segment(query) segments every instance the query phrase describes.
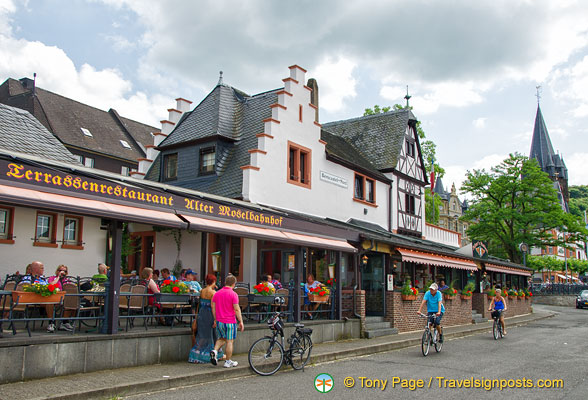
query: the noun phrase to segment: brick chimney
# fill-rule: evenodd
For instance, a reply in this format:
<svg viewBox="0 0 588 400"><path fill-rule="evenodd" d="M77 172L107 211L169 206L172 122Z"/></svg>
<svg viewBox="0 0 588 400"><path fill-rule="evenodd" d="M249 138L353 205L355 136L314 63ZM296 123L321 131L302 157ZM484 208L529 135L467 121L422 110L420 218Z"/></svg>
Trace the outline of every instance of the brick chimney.
<svg viewBox="0 0 588 400"><path fill-rule="evenodd" d="M311 94L311 104L315 106L315 122L319 123L319 90L317 81L313 78L310 78L307 83L307 86L312 89Z"/></svg>
<svg viewBox="0 0 588 400"><path fill-rule="evenodd" d="M156 148L173 130L185 112L189 111L192 102L182 98L176 98L176 107L168 109L168 119L160 121L161 123L161 130L158 132L152 132L153 138L153 145L146 145L146 158L142 158L138 159L139 164L138 167L138 171L131 172L131 176L136 178L143 179L156 157L158 156L159 152Z"/></svg>

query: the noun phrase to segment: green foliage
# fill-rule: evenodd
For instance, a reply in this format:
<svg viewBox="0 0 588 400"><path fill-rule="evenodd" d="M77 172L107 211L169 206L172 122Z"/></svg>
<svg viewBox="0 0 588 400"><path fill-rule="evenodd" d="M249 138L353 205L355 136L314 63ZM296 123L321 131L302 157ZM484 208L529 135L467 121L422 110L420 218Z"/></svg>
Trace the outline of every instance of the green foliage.
<svg viewBox="0 0 588 400"><path fill-rule="evenodd" d="M584 214L588 209L588 186L583 186L570 186L569 189L570 198L569 201L569 207L570 213L584 219Z"/></svg>
<svg viewBox="0 0 588 400"><path fill-rule="evenodd" d="M426 222L432 224L437 225L439 221L439 216L440 214L439 207L442 206L442 201L439 195L436 193L431 194L429 190L425 190L425 199L426 203L425 207L426 215Z"/></svg>
<svg viewBox="0 0 588 400"><path fill-rule="evenodd" d="M369 108L366 108L364 112L363 116L373 115L376 114L383 113L387 112L391 110L391 107L389 106L380 108L380 106L375 104L373 109Z"/></svg>
<svg viewBox="0 0 588 400"><path fill-rule="evenodd" d="M467 232L469 237L488 241L491 254L506 257L515 263L521 263L522 255L518 248L519 244L523 242L533 247L560 246L585 240L588 233L578 218L563 211L558 201L557 194L548 175L541 170L536 160L517 154L512 154L489 172L482 170L467 171L467 179L462 186L462 193L467 193L471 196L470 207L461 219L472 222ZM565 242L562 237L554 237L553 230L568 233Z"/></svg>
<svg viewBox="0 0 588 400"><path fill-rule="evenodd" d="M463 295L467 296L471 296L475 288L475 286L474 282L468 282L464 287L461 293Z"/></svg>
<svg viewBox="0 0 588 400"><path fill-rule="evenodd" d="M565 271L566 267L566 260L554 257L555 256L529 256L527 259L527 266L536 271ZM585 274L588 270L588 260L579 260L575 258L567 258L567 268L569 271L576 272L580 274Z"/></svg>

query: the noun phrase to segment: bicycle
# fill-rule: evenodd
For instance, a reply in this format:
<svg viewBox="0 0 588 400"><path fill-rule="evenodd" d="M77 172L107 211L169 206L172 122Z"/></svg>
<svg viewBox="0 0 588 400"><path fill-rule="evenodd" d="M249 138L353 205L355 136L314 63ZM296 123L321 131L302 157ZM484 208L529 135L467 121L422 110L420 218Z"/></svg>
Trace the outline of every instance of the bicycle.
<svg viewBox="0 0 588 400"><path fill-rule="evenodd" d="M493 326L493 336L496 341L499 337L503 338L504 335L502 325L500 322L500 318L502 314L503 314L505 310L493 310L499 312L496 314L493 313L493 317L494 321Z"/></svg>
<svg viewBox="0 0 588 400"><path fill-rule="evenodd" d="M427 356L429 354L430 346L434 345L436 352L440 352L444 344L437 339L438 332L434 323L434 315L429 316L421 313L418 314L427 319L425 328L422 337L421 344L421 348L423 356Z"/></svg>
<svg viewBox="0 0 588 400"><path fill-rule="evenodd" d="M250 348L248 354L248 358L249 364L253 371L260 375L265 376L273 375L281 368L283 364L291 365L293 369L298 370L303 369L309 360L313 345L311 340L312 328L304 328L304 324L295 324L295 331L287 340L289 347L286 351L284 348L284 334L283 330L284 326L279 312L277 312L267 320L268 328L272 331L272 336L266 336L255 341Z"/></svg>

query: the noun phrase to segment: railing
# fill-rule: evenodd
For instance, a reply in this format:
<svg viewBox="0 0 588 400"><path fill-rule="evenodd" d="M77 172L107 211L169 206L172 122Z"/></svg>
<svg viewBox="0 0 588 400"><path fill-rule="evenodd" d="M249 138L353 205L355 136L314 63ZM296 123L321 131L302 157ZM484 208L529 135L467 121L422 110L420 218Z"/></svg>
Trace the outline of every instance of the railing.
<svg viewBox="0 0 588 400"><path fill-rule="evenodd" d="M434 242L457 247L461 247L461 234L450 230L433 225L429 224L425 224L425 230L424 235L425 239Z"/></svg>
<svg viewBox="0 0 588 400"><path fill-rule="evenodd" d="M588 290L588 285L582 284L532 284L532 291L534 295L575 295L579 294L582 290Z"/></svg>

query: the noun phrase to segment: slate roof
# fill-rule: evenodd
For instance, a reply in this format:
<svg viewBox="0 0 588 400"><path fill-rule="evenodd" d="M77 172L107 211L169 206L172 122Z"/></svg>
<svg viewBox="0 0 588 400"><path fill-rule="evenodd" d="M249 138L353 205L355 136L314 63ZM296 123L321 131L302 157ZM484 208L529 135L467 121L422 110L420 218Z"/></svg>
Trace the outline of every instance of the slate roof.
<svg viewBox="0 0 588 400"><path fill-rule="evenodd" d="M144 146L153 143L151 133L160 129L122 117L113 108L107 112L84 104L52 92L36 87L34 96L30 88L31 84L30 79L24 78L19 81L9 78L0 86L0 102L24 109L30 112L50 131L62 142L69 146L85 149L135 162L138 158L145 157ZM81 127L91 131L92 137L82 134ZM131 149L124 148L119 140L124 140L130 145Z"/></svg>
<svg viewBox="0 0 588 400"><path fill-rule="evenodd" d="M42 157L56 161L60 161L73 164L80 165L78 159L66 149L64 145L35 118L28 112L21 109L0 104L0 148L6 150Z"/></svg>
<svg viewBox="0 0 588 400"><path fill-rule="evenodd" d="M560 178L568 179L568 170L561 156L554 151L545 122L539 104L537 110L531 147L530 154L530 158L535 158L538 162L542 170L554 178L556 172Z"/></svg>
<svg viewBox="0 0 588 400"><path fill-rule="evenodd" d="M264 119L271 117L271 110L270 105L277 103L277 92L283 88L250 96L239 90L225 84L218 84L205 99L190 112L185 114L172 132L158 147L161 151L171 147L187 145L200 140L223 138L234 144L220 148L221 153L217 154L216 172L218 176L212 182L208 179L200 180L194 180L184 186L199 190L230 198L241 198L243 180L241 167L250 163L250 155L248 150L257 148L258 141L256 135L264 131ZM160 156L158 156L144 178L155 181L159 180Z"/></svg>
<svg viewBox="0 0 588 400"><path fill-rule="evenodd" d="M410 110L398 110L384 113L327 123L322 124L323 130L344 138L351 144L367 159L379 170L391 169L396 167L402 146L404 142L404 135L410 119L416 121L416 118Z"/></svg>
<svg viewBox="0 0 588 400"><path fill-rule="evenodd" d="M360 172L368 173L374 177L387 182L389 179L383 174L367 159L344 138L330 133L323 129L321 132L321 139L327 143L326 148L327 155L345 161Z"/></svg>
<svg viewBox="0 0 588 400"><path fill-rule="evenodd" d="M446 191L445 190L442 181L440 177L437 177L434 189L434 193L438 194L441 198L445 200L449 200L450 195L451 194Z"/></svg>

